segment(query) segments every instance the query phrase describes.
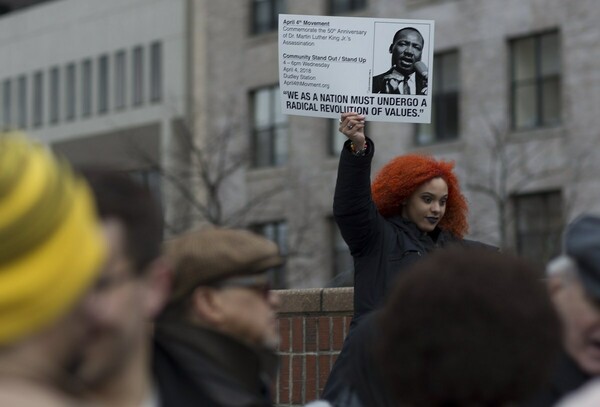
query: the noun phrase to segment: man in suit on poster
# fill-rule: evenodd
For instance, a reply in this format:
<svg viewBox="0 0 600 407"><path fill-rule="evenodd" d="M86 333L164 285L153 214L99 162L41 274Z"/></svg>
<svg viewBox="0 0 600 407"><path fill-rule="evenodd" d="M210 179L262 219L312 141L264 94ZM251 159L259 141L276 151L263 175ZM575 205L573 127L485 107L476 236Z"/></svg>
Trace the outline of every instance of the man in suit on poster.
<svg viewBox="0 0 600 407"><path fill-rule="evenodd" d="M427 68L421 60L424 44L424 38L418 30L412 27L406 27L397 31L394 36L393 40L389 47L389 53L392 54L392 67L387 71L372 78L372 93L415 95L426 95L428 88L428 75Z"/></svg>

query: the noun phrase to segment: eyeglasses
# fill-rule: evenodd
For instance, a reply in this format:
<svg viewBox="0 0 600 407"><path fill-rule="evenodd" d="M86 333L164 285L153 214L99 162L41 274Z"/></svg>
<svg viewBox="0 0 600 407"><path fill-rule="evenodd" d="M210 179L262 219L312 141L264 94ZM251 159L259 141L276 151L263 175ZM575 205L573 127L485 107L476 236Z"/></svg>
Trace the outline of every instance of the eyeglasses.
<svg viewBox="0 0 600 407"><path fill-rule="evenodd" d="M212 285L213 287L218 289L229 288L243 288L248 289L254 291L258 294L265 299L269 298L272 287L269 281L263 281L259 282L255 281L245 281L242 279L230 279Z"/></svg>

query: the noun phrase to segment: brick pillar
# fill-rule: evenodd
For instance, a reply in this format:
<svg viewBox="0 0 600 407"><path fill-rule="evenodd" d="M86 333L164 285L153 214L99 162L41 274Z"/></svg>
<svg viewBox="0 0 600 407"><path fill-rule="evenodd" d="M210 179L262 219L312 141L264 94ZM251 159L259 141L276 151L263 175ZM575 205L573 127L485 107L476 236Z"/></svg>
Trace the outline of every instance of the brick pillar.
<svg viewBox="0 0 600 407"><path fill-rule="evenodd" d="M300 406L319 398L325 384L331 368L340 351L345 337L348 331L353 309L353 288L327 288L323 289L284 290L278 291L282 304L279 314L279 328L281 337L280 350L280 371L275 387L275 401L278 406Z"/></svg>

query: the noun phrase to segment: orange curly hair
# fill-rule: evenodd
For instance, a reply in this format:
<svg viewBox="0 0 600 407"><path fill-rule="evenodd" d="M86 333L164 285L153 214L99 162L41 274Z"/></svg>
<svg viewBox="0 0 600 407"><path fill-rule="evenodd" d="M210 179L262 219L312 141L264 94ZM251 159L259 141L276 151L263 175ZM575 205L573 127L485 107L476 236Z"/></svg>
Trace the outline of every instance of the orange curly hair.
<svg viewBox="0 0 600 407"><path fill-rule="evenodd" d="M386 218L401 214L401 202L405 201L422 184L434 178L441 177L448 184L448 197L445 214L438 225L461 239L468 232L468 226L466 218L468 206L465 198L460 191L459 182L453 171L454 166L453 162L438 161L431 157L419 155L405 155L394 158L383 167L377 175L372 185L372 193L373 199L380 213Z"/></svg>

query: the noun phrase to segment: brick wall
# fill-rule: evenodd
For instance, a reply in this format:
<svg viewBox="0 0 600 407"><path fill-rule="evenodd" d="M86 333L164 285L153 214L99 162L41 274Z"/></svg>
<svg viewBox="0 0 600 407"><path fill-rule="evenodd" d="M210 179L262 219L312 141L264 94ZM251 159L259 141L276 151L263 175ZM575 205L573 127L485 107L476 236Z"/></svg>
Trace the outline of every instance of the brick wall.
<svg viewBox="0 0 600 407"><path fill-rule="evenodd" d="M341 349L344 338L348 330L353 310L353 288L327 288L320 289L284 290L278 291L281 299L281 306L279 314L279 326L281 338L280 351L280 371L275 387L275 401L278 406L300 406L318 398L322 391L332 365Z"/></svg>

